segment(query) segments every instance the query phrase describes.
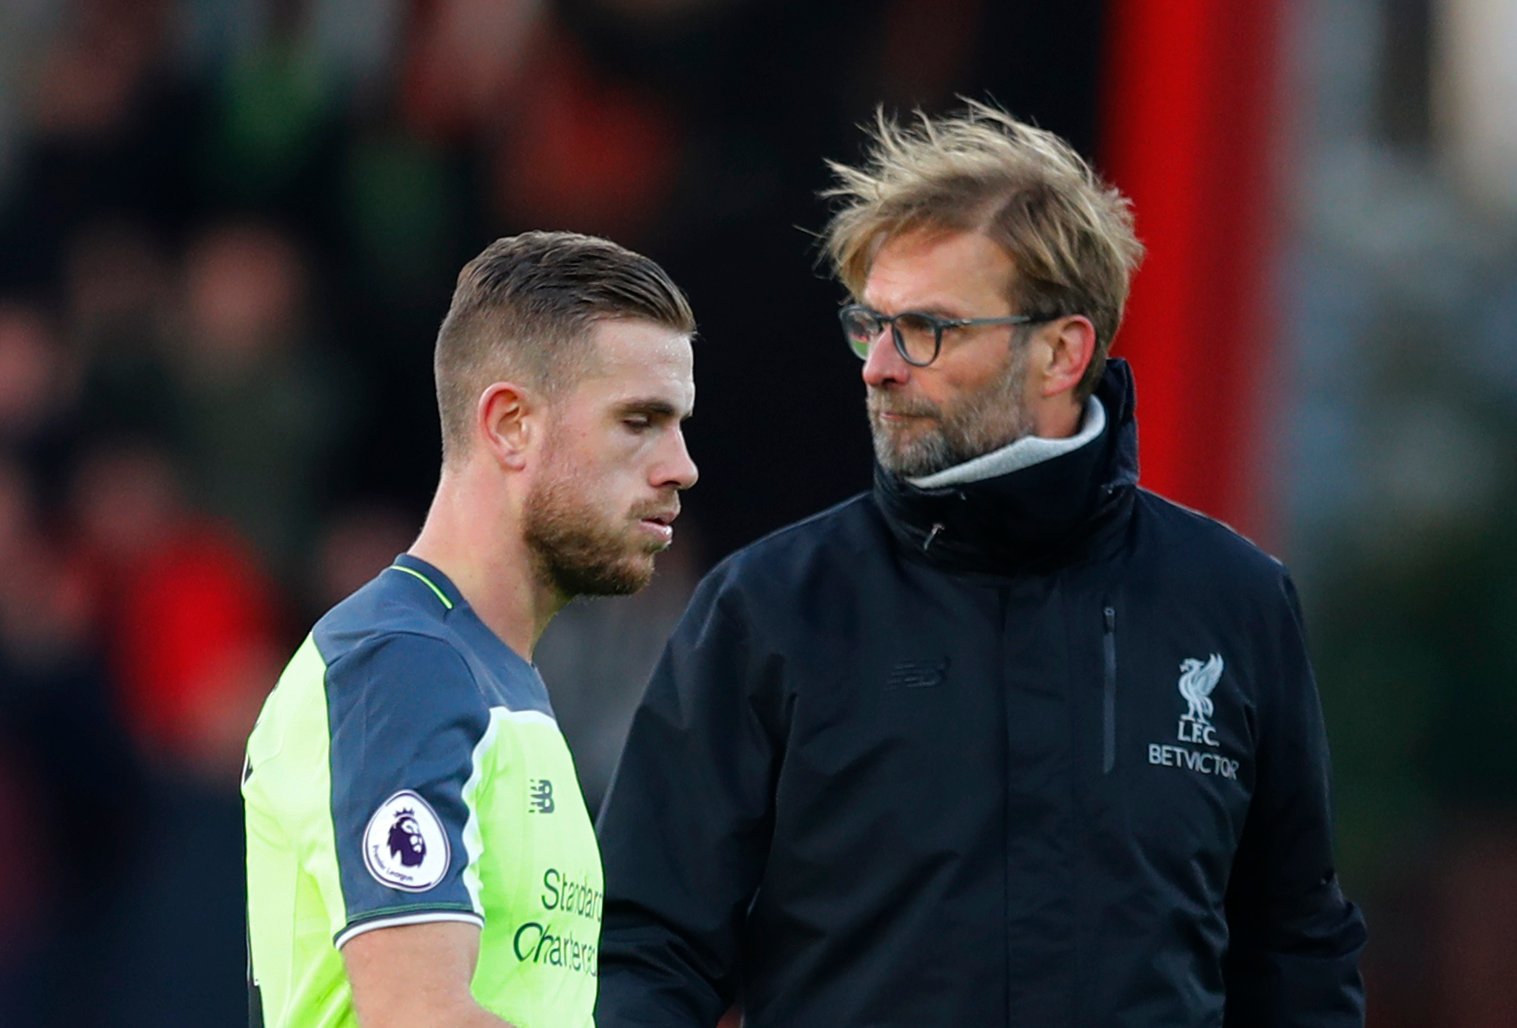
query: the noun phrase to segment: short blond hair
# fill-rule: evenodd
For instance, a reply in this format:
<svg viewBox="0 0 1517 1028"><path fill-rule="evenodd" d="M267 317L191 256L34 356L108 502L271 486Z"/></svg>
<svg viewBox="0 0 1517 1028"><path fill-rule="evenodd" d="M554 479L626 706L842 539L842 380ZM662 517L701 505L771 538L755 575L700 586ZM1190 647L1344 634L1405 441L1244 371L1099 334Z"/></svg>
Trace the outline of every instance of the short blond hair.
<svg viewBox="0 0 1517 1028"><path fill-rule="evenodd" d="M913 122L902 125L877 109L866 161L859 167L828 161L837 183L821 195L841 201L823 235L823 245L839 280L858 299L876 253L889 238L918 229L980 232L1007 251L1018 271L1008 297L1015 311L1037 315L1084 314L1096 330L1096 352L1076 392L1082 400L1094 391L1121 320L1132 278L1144 251L1135 235L1130 200L1101 180L1069 144L1053 133L1022 122L1000 108L970 100L963 110L936 118L915 110Z"/></svg>
<svg viewBox="0 0 1517 1028"><path fill-rule="evenodd" d="M597 321L622 318L645 320L691 336L697 327L687 297L656 262L606 239L574 233L533 231L495 241L461 270L449 310L439 330L433 358L445 464L467 452L476 403L483 389L503 375L553 395L578 381L595 360L590 332Z"/></svg>

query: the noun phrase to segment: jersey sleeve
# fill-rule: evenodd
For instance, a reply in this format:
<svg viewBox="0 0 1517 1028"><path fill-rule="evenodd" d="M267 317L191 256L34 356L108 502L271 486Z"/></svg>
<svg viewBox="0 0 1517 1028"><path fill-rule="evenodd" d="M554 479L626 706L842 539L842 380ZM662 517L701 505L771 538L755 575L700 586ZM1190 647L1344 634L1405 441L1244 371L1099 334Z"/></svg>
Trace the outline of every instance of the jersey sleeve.
<svg viewBox="0 0 1517 1028"><path fill-rule="evenodd" d="M375 928L436 921L461 921L483 925L477 867L479 856L465 841L479 838L472 801L480 777L489 713L464 659L444 640L418 634L391 634L361 645L328 668L326 685L330 739L330 808L340 897L327 897L334 943L339 948L356 935Z"/></svg>

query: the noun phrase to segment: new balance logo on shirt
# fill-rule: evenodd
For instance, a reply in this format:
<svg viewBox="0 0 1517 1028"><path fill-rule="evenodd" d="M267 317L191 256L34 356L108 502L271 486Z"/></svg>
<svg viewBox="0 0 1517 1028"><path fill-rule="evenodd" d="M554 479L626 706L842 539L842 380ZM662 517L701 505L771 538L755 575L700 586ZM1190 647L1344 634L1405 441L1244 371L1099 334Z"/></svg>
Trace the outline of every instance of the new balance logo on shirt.
<svg viewBox="0 0 1517 1028"><path fill-rule="evenodd" d="M530 802L532 813L552 814L556 807L553 796L553 783L548 779L536 779L531 781Z"/></svg>
<svg viewBox="0 0 1517 1028"><path fill-rule="evenodd" d="M932 660L904 660L895 664L890 673L886 685L887 690L904 688L908 689L927 688L939 685L944 680L949 663L948 657Z"/></svg>

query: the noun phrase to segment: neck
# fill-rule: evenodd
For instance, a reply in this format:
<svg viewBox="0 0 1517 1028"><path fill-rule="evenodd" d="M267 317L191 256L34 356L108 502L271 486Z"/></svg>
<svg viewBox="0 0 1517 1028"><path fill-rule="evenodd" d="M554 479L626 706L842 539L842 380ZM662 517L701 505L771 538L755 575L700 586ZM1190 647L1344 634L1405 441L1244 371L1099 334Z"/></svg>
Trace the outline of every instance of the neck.
<svg viewBox="0 0 1517 1028"><path fill-rule="evenodd" d="M1087 404L1075 400L1072 392L1063 392L1034 406L1032 435L1047 439L1061 439L1071 437L1079 430Z"/></svg>
<svg viewBox="0 0 1517 1028"><path fill-rule="evenodd" d="M454 583L482 622L517 653L530 662L535 645L553 616L564 606L568 599L537 575L532 556L522 536L520 504L501 494L499 480L489 483L466 467L443 469L438 489L419 536L408 552L440 569Z"/></svg>

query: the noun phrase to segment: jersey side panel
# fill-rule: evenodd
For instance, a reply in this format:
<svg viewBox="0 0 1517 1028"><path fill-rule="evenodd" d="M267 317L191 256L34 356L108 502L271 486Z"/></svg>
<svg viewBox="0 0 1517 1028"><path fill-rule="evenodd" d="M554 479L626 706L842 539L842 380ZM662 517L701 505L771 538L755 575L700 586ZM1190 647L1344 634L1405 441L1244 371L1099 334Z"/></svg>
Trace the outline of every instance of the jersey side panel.
<svg viewBox="0 0 1517 1028"><path fill-rule="evenodd" d="M338 953L331 948L326 910L340 895L337 880L319 854L331 851L331 814L325 798L330 793L325 685L326 664L312 637L308 636L291 660L271 694L248 743L248 774L243 786L247 819L250 957L266 1025L336 1026L352 1024L350 996Z"/></svg>

